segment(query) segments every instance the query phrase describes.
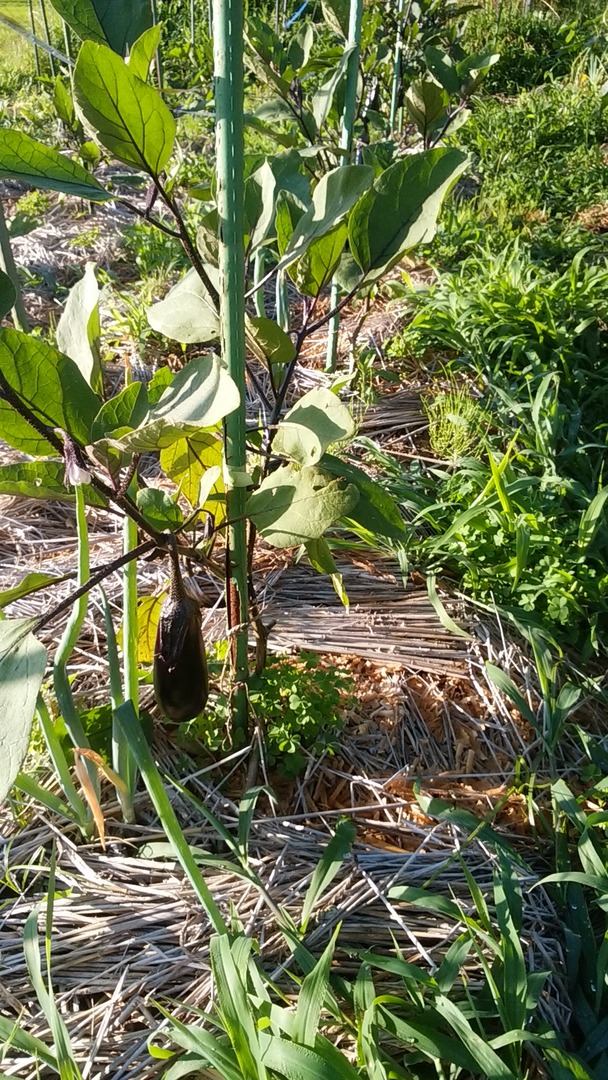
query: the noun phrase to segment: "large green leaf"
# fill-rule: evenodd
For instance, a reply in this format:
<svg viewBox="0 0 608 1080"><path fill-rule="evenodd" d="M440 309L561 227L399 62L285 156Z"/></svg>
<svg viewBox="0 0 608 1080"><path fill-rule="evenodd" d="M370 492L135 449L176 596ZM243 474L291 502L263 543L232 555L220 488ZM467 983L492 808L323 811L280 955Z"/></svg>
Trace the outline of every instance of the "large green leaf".
<svg viewBox="0 0 608 1080"><path fill-rule="evenodd" d="M52 427L58 427L72 435L79 442L85 444L89 442L92 424L101 404L73 361L42 340L11 329L0 330L0 370L11 387L43 423Z"/></svg>
<svg viewBox="0 0 608 1080"><path fill-rule="evenodd" d="M407 110L411 118L417 126L422 137L426 139L433 131L437 125L446 121L446 110L449 103L449 94L437 83L428 79L413 82L405 94L404 101Z"/></svg>
<svg viewBox="0 0 608 1080"><path fill-rule="evenodd" d="M60 576L34 571L26 575L18 585L0 592L0 610L18 600L48 587L53 584L58 584L68 579L71 575L70 573Z"/></svg>
<svg viewBox="0 0 608 1080"><path fill-rule="evenodd" d="M371 190L366 193L355 208L349 220L349 241L351 251L357 263L366 274L366 284L376 280L398 262L406 252L422 242L429 242L434 236L438 216L444 197L464 170L468 162L467 156L458 149L442 147L402 158L385 170Z"/></svg>
<svg viewBox="0 0 608 1080"><path fill-rule="evenodd" d="M295 358L296 352L295 346L289 335L273 320L263 317L252 317L247 318L247 330L257 345L262 351L267 361L274 364L283 364L291 362Z"/></svg>
<svg viewBox="0 0 608 1080"><path fill-rule="evenodd" d="M295 194L289 191L280 190L277 198L275 216L275 228L279 253L282 257L285 252L291 240L295 227L306 211L306 207Z"/></svg>
<svg viewBox="0 0 608 1080"><path fill-rule="evenodd" d="M55 460L40 460L29 462L21 462L0 466L0 494L17 494L33 498L51 499L70 502L74 500L74 493L66 488L64 480L65 468L63 461ZM105 500L91 485L83 485L83 492L86 502L90 505L101 507L107 505Z"/></svg>
<svg viewBox="0 0 608 1080"><path fill-rule="evenodd" d="M345 165L325 174L318 183L313 193L312 204L302 216L296 225L284 255L279 264L279 268L284 268L303 254L313 241L326 233L345 217L370 187L373 181L374 174L372 166L356 165Z"/></svg>
<svg viewBox="0 0 608 1080"><path fill-rule="evenodd" d="M246 179L244 190L245 231L248 237L248 248L253 251L263 243L267 236L274 216L276 181L273 171L268 161L264 161L262 165Z"/></svg>
<svg viewBox="0 0 608 1080"><path fill-rule="evenodd" d="M46 663L46 649L30 632L21 641L17 640L31 625L31 620L12 620L0 623L0 804L4 801L12 786L27 753L33 717Z"/></svg>
<svg viewBox="0 0 608 1080"><path fill-rule="evenodd" d="M345 49L338 64L327 81L319 87L313 98L312 105L312 110L319 132L327 118L332 106L334 96L337 88L345 73L348 61L354 46Z"/></svg>
<svg viewBox="0 0 608 1080"><path fill-rule="evenodd" d="M290 464L280 468L268 476L257 491L250 496L247 505L247 513L264 539L274 547L292 547L320 537L339 518L353 509L358 499L358 492L354 485L346 484L318 467L306 467Z"/></svg>
<svg viewBox="0 0 608 1080"><path fill-rule="evenodd" d="M180 491L194 509L208 502L207 509L213 513L216 525L225 517L225 487L222 473L217 471L217 467L222 465L223 453L222 443L217 433L210 432L201 432L180 439L161 451L160 460L162 470L180 487ZM211 486L203 482L203 477L207 478L216 469Z"/></svg>
<svg viewBox="0 0 608 1080"><path fill-rule="evenodd" d="M290 267L290 274L300 293L313 297L317 297L329 282L339 262L347 239L348 231L347 224L343 221L336 225L323 235L314 240L300 259Z"/></svg>
<svg viewBox="0 0 608 1080"><path fill-rule="evenodd" d="M0 270L0 318L3 318L12 308L16 299L16 289L11 279L4 271Z"/></svg>
<svg viewBox="0 0 608 1080"><path fill-rule="evenodd" d="M348 37L350 5L348 0L322 0L322 8L324 19L332 31L346 40Z"/></svg>
<svg viewBox="0 0 608 1080"><path fill-rule="evenodd" d="M58 348L75 362L89 385L97 392L103 391L99 350L100 328L99 305L99 289L95 274L95 263L87 262L83 276L71 289L65 306L57 327L56 338Z"/></svg>
<svg viewBox="0 0 608 1080"><path fill-rule="evenodd" d="M348 409L335 394L324 388L317 388L306 393L293 407L280 422L273 443L273 452L292 459L302 465L317 465L327 448L333 443L352 438L356 429L355 421Z"/></svg>
<svg viewBox="0 0 608 1080"><path fill-rule="evenodd" d="M335 476L341 477L358 488L360 495L358 502L349 517L371 533L399 541L403 541L407 536L407 531L396 501L377 483L371 479L361 468L326 453L320 465Z"/></svg>
<svg viewBox="0 0 608 1080"><path fill-rule="evenodd" d="M74 88L75 98L81 112L101 143L122 162L140 168L155 177L162 171L172 153L176 127L174 119L157 90L136 76L120 57L108 47L88 41L81 48L74 71Z"/></svg>
<svg viewBox="0 0 608 1080"><path fill-rule="evenodd" d="M155 406L151 408L139 427L121 438L117 444L120 448L135 452L165 448L185 437L213 427L238 406L240 397L236 384L215 355L198 356L178 372Z"/></svg>
<svg viewBox="0 0 608 1080"><path fill-rule="evenodd" d="M162 30L161 25L157 24L144 31L134 43L129 53L128 62L130 71L144 81L148 78L149 69L156 52L159 48Z"/></svg>
<svg viewBox="0 0 608 1080"><path fill-rule="evenodd" d="M49 442L45 439L28 423L20 415L14 408L1 398L2 391L0 389L0 430L2 439L12 447L33 456L46 456L54 454L55 450Z"/></svg>
<svg viewBox="0 0 608 1080"><path fill-rule="evenodd" d="M220 330L219 318L212 301L196 270L191 269L179 283L173 287L164 299L148 308L147 313L150 324L154 330L182 343L205 343L219 339ZM207 266L208 272L213 273L213 268Z"/></svg>
<svg viewBox="0 0 608 1080"><path fill-rule="evenodd" d="M116 52L124 55L127 50L146 29L152 25L152 10L148 0L51 0L52 5L64 21L72 28L79 38L107 45Z"/></svg>
<svg viewBox="0 0 608 1080"><path fill-rule="evenodd" d="M136 381L129 384L118 394L104 403L96 417L92 427L91 438L92 442L105 438L111 435L115 437L127 433L123 430L136 427L141 423L147 414L149 405L145 386L141 383Z"/></svg>
<svg viewBox="0 0 608 1080"><path fill-rule="evenodd" d="M102 201L114 198L112 194L106 191L82 165L54 149L46 146L27 135L15 129L1 129L0 134L0 177L16 179L36 187L60 191L82 198L94 201Z"/></svg>

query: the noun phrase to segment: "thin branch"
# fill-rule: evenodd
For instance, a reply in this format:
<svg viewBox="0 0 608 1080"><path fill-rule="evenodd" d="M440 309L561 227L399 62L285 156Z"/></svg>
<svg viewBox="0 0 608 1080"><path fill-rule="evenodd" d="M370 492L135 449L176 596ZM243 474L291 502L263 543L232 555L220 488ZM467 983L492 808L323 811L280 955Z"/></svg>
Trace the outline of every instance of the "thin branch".
<svg viewBox="0 0 608 1080"><path fill-rule="evenodd" d="M178 236L194 268L197 272L207 291L217 311L219 312L220 301L219 294L207 271L201 258L195 243L189 233L175 199L169 195L158 178L154 178L160 197L172 214L178 226Z"/></svg>

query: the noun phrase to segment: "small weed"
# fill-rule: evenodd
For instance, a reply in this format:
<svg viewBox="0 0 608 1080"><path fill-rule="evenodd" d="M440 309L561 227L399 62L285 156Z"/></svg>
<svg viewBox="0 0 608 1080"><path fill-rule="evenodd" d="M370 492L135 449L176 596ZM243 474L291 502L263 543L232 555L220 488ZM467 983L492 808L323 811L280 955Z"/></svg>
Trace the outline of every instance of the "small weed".
<svg viewBox="0 0 608 1080"><path fill-rule="evenodd" d="M465 457L474 454L476 446L480 453L483 448L483 435L488 422L488 416L480 405L472 398L468 389L455 387L449 390L439 392L423 400L423 407L429 422L429 439L432 450L440 459L454 463Z"/></svg>

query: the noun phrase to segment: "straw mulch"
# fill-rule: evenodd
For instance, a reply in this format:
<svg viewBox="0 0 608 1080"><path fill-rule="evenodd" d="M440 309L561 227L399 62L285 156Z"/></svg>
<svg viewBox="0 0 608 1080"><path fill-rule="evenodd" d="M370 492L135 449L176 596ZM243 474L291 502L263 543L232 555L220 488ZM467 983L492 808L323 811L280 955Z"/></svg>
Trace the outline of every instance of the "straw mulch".
<svg viewBox="0 0 608 1080"><path fill-rule="evenodd" d="M529 889L549 868L529 825L524 798L511 790L515 760L532 763L539 748L535 736L486 676L486 659L506 669L534 708L537 704L535 676L525 654L494 619L467 610L458 599L440 593L447 614L463 631L459 636L446 629L420 584L403 582L398 566L374 555L348 554L339 561L351 607L345 612L326 581L281 553L260 547L257 589L265 622L272 626L269 644L272 650L315 649L322 663L337 662L350 673L356 703L347 713L337 755L310 759L303 777L291 782L261 769L277 800L261 796L250 830L250 861L272 905L253 886L226 869L205 871L207 882L225 916L233 903L248 933L260 941L260 963L278 979L290 963L272 911L280 904L297 922L312 872L341 814L356 822L357 839L337 878L319 905L305 944L320 953L337 921L342 923L336 970L354 978L359 962L356 950L399 946L406 958L433 970L460 929L447 920L386 898L392 884L425 885L472 906L463 868L463 860L491 904L492 873L498 856L484 834L473 835L442 811L445 802L491 820L493 829L517 851L525 900L523 942L531 970L554 971L540 1009L548 1021L562 1031L570 1018L558 918L544 889ZM52 948L52 983L85 1080L156 1077L166 1067L150 1058L146 1041L167 1027L159 1003L182 1019L193 1019L192 1008L208 1009L213 993L209 962L210 926L171 855L145 792L137 796L138 825L124 826L109 788L105 800L107 850L32 804L15 798L1 818L4 874L0 928L0 1007L5 1015L51 1044L51 1037L29 981L23 953L23 925L33 906L40 905L42 934L50 852L56 849L57 879ZM229 859L216 833L170 781L175 777L234 832L251 746L218 763L181 743L157 722L153 749L190 844ZM76 564L72 507L4 497L0 502L1 589L17 583L29 569L71 575ZM405 457L421 452L416 438L424 427L417 389L396 393L362 417L361 433L386 441ZM107 701L108 676L100 599L92 592L87 620L70 665L76 694L90 705ZM92 567L101 566L120 553L120 521L103 511L89 511ZM36 615L70 593L72 580L9 606L9 616ZM31 1080L49 1073L10 1047L4 1051L3 1076ZM325 331L309 343L305 366L297 373L300 390L318 384ZM142 595L163 586L168 569L160 561L143 561L138 571ZM221 634L223 619L215 585L202 581L209 612L206 634ZM27 768L52 789L54 782L39 751L32 750ZM105 584L117 624L120 620L120 577L114 574ZM560 764L566 777L577 768L578 748L565 743ZM65 615L42 632L49 647L57 641ZM64 251L51 219L45 244ZM345 319L342 345L348 348L349 324ZM480 971L472 967L468 974L474 987Z"/></svg>

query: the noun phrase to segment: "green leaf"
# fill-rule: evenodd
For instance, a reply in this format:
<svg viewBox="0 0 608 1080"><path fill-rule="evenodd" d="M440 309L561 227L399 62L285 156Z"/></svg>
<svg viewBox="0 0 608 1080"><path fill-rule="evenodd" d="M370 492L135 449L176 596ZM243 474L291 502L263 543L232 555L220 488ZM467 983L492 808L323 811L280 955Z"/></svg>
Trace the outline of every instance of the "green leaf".
<svg viewBox="0 0 608 1080"><path fill-rule="evenodd" d="M350 9L349 0L322 0L322 8L324 19L332 31L339 36L347 40L348 36L349 22L349 13Z"/></svg>
<svg viewBox="0 0 608 1080"><path fill-rule="evenodd" d="M61 428L74 437L77 442L86 445L89 441L93 421L100 407L100 402L82 375L75 363L42 340L15 330L5 329L0 332L0 370L11 387L45 425ZM4 430L2 435L8 440Z"/></svg>
<svg viewBox="0 0 608 1080"><path fill-rule="evenodd" d="M0 270L0 318L3 318L11 310L15 303L16 299L16 289L11 279L4 271Z"/></svg>
<svg viewBox="0 0 608 1080"><path fill-rule="evenodd" d="M133 74L122 59L108 47L88 41L81 47L74 71L74 88L75 98L80 110L102 144L122 162L144 170L156 178L167 163L172 153L176 128L174 119L158 91Z"/></svg>
<svg viewBox="0 0 608 1080"><path fill-rule="evenodd" d="M413 82L405 93L404 102L407 111L424 139L430 135L438 122L443 122L446 117L446 110L449 103L449 94L435 82L428 79L424 79Z"/></svg>
<svg viewBox="0 0 608 1080"><path fill-rule="evenodd" d="M137 493L136 500L137 506L151 526L159 531L173 531L183 524L183 516L176 502L165 492L156 488L140 488Z"/></svg>
<svg viewBox="0 0 608 1080"><path fill-rule="evenodd" d="M494 1080L518 1080L518 1076L509 1068L483 1038L477 1033L456 1004L452 1002L443 994L436 994L434 1002L438 1015L444 1019L456 1033L462 1043L467 1049L478 1065L483 1076L490 1077Z"/></svg>
<svg viewBox="0 0 608 1080"><path fill-rule="evenodd" d="M396 502L379 484L374 481L360 468L331 455L325 454L320 464L332 474L343 478L356 486L360 494L359 500L349 516L357 523L370 532L402 542L407 536L407 530Z"/></svg>
<svg viewBox="0 0 608 1080"><path fill-rule="evenodd" d="M220 334L219 318L212 301L196 270L190 269L179 283L172 288L165 298L147 309L148 320L154 330L182 343L204 343L217 340ZM213 268L207 266L207 270L212 274Z"/></svg>
<svg viewBox="0 0 608 1080"><path fill-rule="evenodd" d="M538 727L538 722L537 718L525 699L515 685L511 678L500 668L486 661L485 670L490 680L516 707L524 718L530 723L535 731Z"/></svg>
<svg viewBox="0 0 608 1080"><path fill-rule="evenodd" d="M269 232L274 215L276 180L269 162L265 160L261 166L246 179L244 189L244 201L245 231L248 237L248 250L253 251L263 243Z"/></svg>
<svg viewBox="0 0 608 1080"><path fill-rule="evenodd" d="M146 0L51 0L52 5L61 17L74 31L83 42L88 40L106 45L122 56L152 23L152 13L150 5Z"/></svg>
<svg viewBox="0 0 608 1080"><path fill-rule="evenodd" d="M406 1045L414 1052L423 1054L428 1057L445 1061L456 1067L466 1070L473 1075L478 1075L475 1058L460 1040L442 1031L438 1018L433 1009L429 1019L417 1019L405 1020L398 1017L381 1004L376 1015L383 1028Z"/></svg>
<svg viewBox="0 0 608 1080"><path fill-rule="evenodd" d="M273 364L284 364L289 363L295 358L296 352L295 346L289 335L273 320L263 317L247 317L247 328L256 344L262 351L268 363Z"/></svg>
<svg viewBox="0 0 608 1080"><path fill-rule="evenodd" d="M46 665L46 649L30 632L16 643L16 638L31 626L31 619L0 622L0 805L4 801L12 786L28 750L30 734L37 699Z"/></svg>
<svg viewBox="0 0 608 1080"><path fill-rule="evenodd" d="M441 48L434 46L428 46L424 51L425 62L430 72L448 94L452 96L459 94L461 80L449 54Z"/></svg>
<svg viewBox="0 0 608 1080"><path fill-rule="evenodd" d="M327 1040L319 1036L314 1050L261 1031L259 1035L263 1063L272 1073L286 1080L330 1080L360 1080L360 1072L349 1062L347 1057Z"/></svg>
<svg viewBox="0 0 608 1080"><path fill-rule="evenodd" d="M345 73L349 57L353 53L354 46L345 49L338 64L326 82L320 86L314 95L312 102L312 110L318 130L320 130L326 121L332 106L334 95L339 84Z"/></svg>
<svg viewBox="0 0 608 1080"><path fill-rule="evenodd" d="M208 432L200 432L178 440L168 447L161 450L160 461L162 469L180 487L180 491L194 509L198 507L207 508L213 515L216 526L225 518L225 487L221 468L223 460L223 450L222 441L215 434ZM211 487L204 482L212 474Z"/></svg>
<svg viewBox="0 0 608 1080"><path fill-rule="evenodd" d="M322 236L343 219L368 190L373 181L374 174L372 166L356 165L345 165L325 174L318 183L313 193L312 204L297 222L285 253L278 266L282 269L301 256L316 238Z"/></svg>
<svg viewBox="0 0 608 1080"><path fill-rule="evenodd" d="M115 396L104 403L96 416L92 426L91 437L92 443L105 438L113 434L118 438L118 433L123 434L125 429L130 429L139 425L147 414L149 405L145 384L136 381L131 383Z"/></svg>
<svg viewBox="0 0 608 1080"><path fill-rule="evenodd" d="M434 573L429 572L427 575L427 589L429 600L442 625L450 632L460 637L471 640L471 635L455 623L448 613L442 601L437 592L436 585L436 577Z"/></svg>
<svg viewBox="0 0 608 1080"><path fill-rule="evenodd" d="M103 390L99 350L100 330L99 303L99 289L95 274L95 263L87 262L84 275L71 289L61 317L57 326L56 339L58 348L75 362L86 380L97 394Z"/></svg>
<svg viewBox="0 0 608 1080"><path fill-rule="evenodd" d="M64 81L61 76L57 76L55 80L53 94L53 103L60 119L69 129L73 129L76 123L76 118L74 105L72 97Z"/></svg>
<svg viewBox="0 0 608 1080"><path fill-rule="evenodd" d="M60 576L47 574L39 572L31 572L25 576L18 585L0 592L0 609L2 609L15 601L39 591L51 585L60 583L68 579L72 575L66 574Z"/></svg>
<svg viewBox="0 0 608 1080"><path fill-rule="evenodd" d="M133 452L164 448L186 436L197 434L202 429L212 428L238 406L240 398L236 385L217 357L212 355L203 355L195 358L178 372L155 406L151 408L139 427L121 438L117 444L119 448Z"/></svg>
<svg viewBox="0 0 608 1080"><path fill-rule="evenodd" d="M332 444L353 438L356 428L354 420L348 409L335 394L325 388L318 388L308 392L288 411L279 424L273 443L273 452L292 459L302 465L317 465L325 451Z"/></svg>
<svg viewBox="0 0 608 1080"><path fill-rule="evenodd" d="M350 852L356 836L356 827L353 821L342 817L338 822L334 835L329 842L315 868L303 903L301 921L301 931L305 933L312 913L320 898L338 874L345 858Z"/></svg>
<svg viewBox="0 0 608 1080"><path fill-rule="evenodd" d="M254 1021L251 1004L246 985L247 971L247 961L242 956L238 965L234 954L238 940L232 947L227 934L211 937L210 952L218 1011L242 1071L242 1075L254 1077L258 1080L266 1080L266 1070L262 1063L257 1027ZM243 940L247 953L253 945L251 940Z"/></svg>
<svg viewBox="0 0 608 1080"><path fill-rule="evenodd" d="M316 298L330 281L339 262L348 236L348 228L345 222L340 222L323 235L312 242L308 247L304 255L294 264L290 267L290 275L300 293Z"/></svg>
<svg viewBox="0 0 608 1080"><path fill-rule="evenodd" d="M326 540L322 537L315 540L308 541L305 546L308 559L312 567L320 573L330 576L334 590L345 607L349 608L349 599L343 584L343 577L338 571L335 561Z"/></svg>
<svg viewBox="0 0 608 1080"><path fill-rule="evenodd" d="M585 550L589 549L601 524L605 523L603 516L604 505L608 496L608 484L597 493L581 516L578 534L578 545Z"/></svg>
<svg viewBox="0 0 608 1080"><path fill-rule="evenodd" d="M150 65L160 45L162 26L158 24L150 27L141 34L133 44L128 57L128 65L131 72L143 81L147 81Z"/></svg>
<svg viewBox="0 0 608 1080"><path fill-rule="evenodd" d="M20 462L0 467L0 494L19 494L31 498L54 499L61 501L72 502L76 496L65 487L65 467L62 460L39 460L35 461ZM83 493L87 504L99 507L107 506L106 500L91 485L83 485Z"/></svg>
<svg viewBox="0 0 608 1080"><path fill-rule="evenodd" d="M59 191L91 201L105 201L115 197L105 190L82 165L53 149L33 139L24 133L11 129L0 129L0 177L15 179L35 187Z"/></svg>
<svg viewBox="0 0 608 1080"><path fill-rule="evenodd" d="M396 264L412 248L433 238L442 201L468 163L468 157L459 150L451 148L440 148L401 158L384 171L372 189L363 196L351 215L349 222L349 240L351 252L366 276L366 284L375 281Z"/></svg>
<svg viewBox="0 0 608 1080"><path fill-rule="evenodd" d="M304 1046L314 1047L318 1033L321 1013L329 988L329 978L337 939L341 926L337 926L329 942L313 970L306 975L299 992L293 1027L291 1034L294 1041Z"/></svg>
<svg viewBox="0 0 608 1080"><path fill-rule="evenodd" d="M35 1061L41 1061L55 1073L60 1072L56 1057L51 1053L47 1044L40 1039L28 1033L19 1020L11 1020L6 1017L0 1016L0 1040L3 1045L3 1052L11 1047L28 1055Z"/></svg>
<svg viewBox="0 0 608 1080"><path fill-rule="evenodd" d="M283 256L291 240L295 228L306 211L306 207L296 195L289 191L281 190L277 197L275 215L275 228L279 254Z"/></svg>
<svg viewBox="0 0 608 1080"><path fill-rule="evenodd" d="M161 594L157 596L144 596L140 598L137 607L137 624L138 628L137 647L137 664L149 664L153 663L158 625L166 594Z"/></svg>
<svg viewBox="0 0 608 1080"><path fill-rule="evenodd" d="M261 536L270 544L277 547L293 547L320 537L331 525L355 506L358 498L358 491L354 486L333 478L322 469L291 464L282 467L270 474L255 493L250 496L247 505L247 513L256 526Z"/></svg>
<svg viewBox="0 0 608 1080"><path fill-rule="evenodd" d="M49 442L45 439L28 423L20 415L12 406L0 398L0 430L2 434L2 439L11 446L33 456L50 456L56 452Z"/></svg>

